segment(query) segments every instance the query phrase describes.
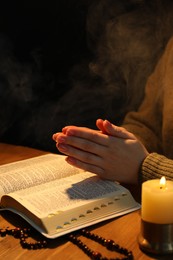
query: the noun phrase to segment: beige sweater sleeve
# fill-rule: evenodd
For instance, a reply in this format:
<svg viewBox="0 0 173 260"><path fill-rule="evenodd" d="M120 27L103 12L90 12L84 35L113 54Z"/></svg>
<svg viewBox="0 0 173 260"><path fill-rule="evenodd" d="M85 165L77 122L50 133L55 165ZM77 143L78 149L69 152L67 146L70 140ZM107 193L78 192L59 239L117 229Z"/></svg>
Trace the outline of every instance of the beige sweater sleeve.
<svg viewBox="0 0 173 260"><path fill-rule="evenodd" d="M150 153L144 161L141 167L140 175L139 177L142 182L149 179L158 178L164 176L168 179L173 179L173 160L168 158L173 158L173 154L170 152L168 157L165 153L165 151L169 151L173 141L173 131L172 133L173 126L169 126L173 124L172 115L171 111L173 106L173 81L171 76L173 72L173 39L171 39L168 44L165 52L163 56L157 66L154 72L149 79L146 88L145 96L143 101L138 112L130 112L125 118L123 126L129 131L133 133L144 145ZM167 142L164 142L165 138L164 138L167 134Z"/></svg>
<svg viewBox="0 0 173 260"><path fill-rule="evenodd" d="M163 176L167 177L166 178L166 179L173 180L173 160L169 159L162 155L160 155L156 153L152 153L147 156L142 165L142 170L141 168L142 174L142 182L147 180L155 178L159 178L159 179Z"/></svg>
<svg viewBox="0 0 173 260"><path fill-rule="evenodd" d="M163 116L163 106L167 105L170 100L165 100L164 91L165 77L167 69L168 63L170 63L169 56L170 58L170 53L173 53L173 38L169 43L163 56L160 60L154 72L150 77L148 81L146 86L144 99L142 103L137 112L132 112L128 113L124 120L123 125L126 129L134 134L138 137L145 146L149 152L163 153L162 140L162 129L163 125L162 124L164 119Z"/></svg>

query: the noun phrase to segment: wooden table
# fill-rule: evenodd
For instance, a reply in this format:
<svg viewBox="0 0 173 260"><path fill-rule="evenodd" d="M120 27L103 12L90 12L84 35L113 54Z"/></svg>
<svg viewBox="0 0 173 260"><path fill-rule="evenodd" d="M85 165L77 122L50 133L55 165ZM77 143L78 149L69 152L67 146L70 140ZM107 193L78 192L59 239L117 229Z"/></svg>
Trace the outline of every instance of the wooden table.
<svg viewBox="0 0 173 260"><path fill-rule="evenodd" d="M89 259L79 248L70 242L64 237L61 237L57 239L50 241L49 247L45 249L33 250L29 250L21 248L19 240L14 238L15 237L7 236L5 237L0 237L0 259L6 260L33 259L41 260L43 259L76 260L80 259L85 260ZM129 250L132 250L135 260L160 259L173 259L173 256L164 256L160 257L147 255L140 250L138 245L137 238L140 231L140 211L137 211L115 219L103 222L100 224L95 225L89 228L93 232L108 239L112 239L123 247L125 247ZM17 146L6 144L0 143L0 164L3 164L15 161L40 155L46 153L46 152L41 151L25 147ZM9 212L5 212L0 215L0 228L10 227L16 227L14 226L23 227L29 225L17 216ZM100 252L105 256L109 258L116 258L117 254L109 251L104 248L98 244L92 241L85 238L81 237L81 240L86 243L88 247ZM35 234L39 237L41 235Z"/></svg>

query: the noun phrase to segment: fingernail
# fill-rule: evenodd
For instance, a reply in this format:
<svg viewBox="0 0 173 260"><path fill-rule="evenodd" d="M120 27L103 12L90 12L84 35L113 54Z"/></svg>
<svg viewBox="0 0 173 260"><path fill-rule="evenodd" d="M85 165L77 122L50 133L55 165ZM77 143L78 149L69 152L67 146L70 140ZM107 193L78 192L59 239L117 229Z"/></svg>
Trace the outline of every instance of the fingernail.
<svg viewBox="0 0 173 260"><path fill-rule="evenodd" d="M105 123L110 126L112 126L112 123L110 121L106 120L105 119Z"/></svg>
<svg viewBox="0 0 173 260"><path fill-rule="evenodd" d="M56 134L53 134L52 137L53 140L55 140Z"/></svg>
<svg viewBox="0 0 173 260"><path fill-rule="evenodd" d="M71 157L67 157L66 160L69 164L74 165L76 161L75 158Z"/></svg>
<svg viewBox="0 0 173 260"><path fill-rule="evenodd" d="M64 143L65 142L65 138L61 136L59 137L55 140L59 143Z"/></svg>
<svg viewBox="0 0 173 260"><path fill-rule="evenodd" d="M67 150L67 146L63 144L59 144L58 147L58 149L64 152L68 151Z"/></svg>
<svg viewBox="0 0 173 260"><path fill-rule="evenodd" d="M66 134L67 128L68 130L67 126L63 128L62 129L62 133Z"/></svg>
<svg viewBox="0 0 173 260"><path fill-rule="evenodd" d="M70 136L74 135L74 131L70 129L68 129L66 133L66 134Z"/></svg>

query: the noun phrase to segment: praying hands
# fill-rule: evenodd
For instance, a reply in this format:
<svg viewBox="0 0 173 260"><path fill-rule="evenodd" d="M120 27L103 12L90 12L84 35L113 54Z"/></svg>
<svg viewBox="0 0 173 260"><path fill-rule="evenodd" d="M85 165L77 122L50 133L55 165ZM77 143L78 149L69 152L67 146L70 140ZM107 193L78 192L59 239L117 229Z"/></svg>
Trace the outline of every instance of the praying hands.
<svg viewBox="0 0 173 260"><path fill-rule="evenodd" d="M99 175L102 178L110 179L111 180L115 180L121 183L137 183L140 169L142 163L149 153L142 144L132 133L128 132L125 128L116 126L112 124L106 120L98 119L96 123L98 130L94 130L87 128L83 127L69 126L64 127L60 133L56 133L53 135L53 139L56 143L56 146L59 151L67 156L66 161L70 164L84 170L92 172Z"/></svg>

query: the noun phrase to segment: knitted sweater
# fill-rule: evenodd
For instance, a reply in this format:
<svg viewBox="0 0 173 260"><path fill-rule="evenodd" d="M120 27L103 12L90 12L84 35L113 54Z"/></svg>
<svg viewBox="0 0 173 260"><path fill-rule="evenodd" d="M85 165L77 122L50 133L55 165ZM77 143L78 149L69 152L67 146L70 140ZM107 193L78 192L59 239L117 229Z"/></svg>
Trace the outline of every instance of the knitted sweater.
<svg viewBox="0 0 173 260"><path fill-rule="evenodd" d="M155 69L155 70L148 80L145 91L145 95L142 103L137 112L129 112L125 118L123 126L128 130L134 134L145 146L150 153L143 162L141 167L140 176L142 181L155 178L159 178L164 175L168 179L173 179L173 37L169 42L163 55Z"/></svg>

